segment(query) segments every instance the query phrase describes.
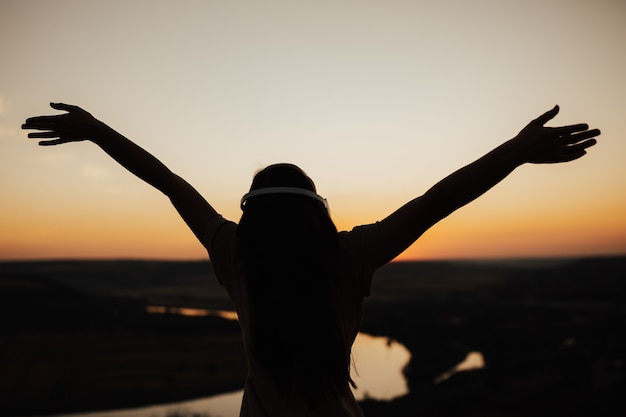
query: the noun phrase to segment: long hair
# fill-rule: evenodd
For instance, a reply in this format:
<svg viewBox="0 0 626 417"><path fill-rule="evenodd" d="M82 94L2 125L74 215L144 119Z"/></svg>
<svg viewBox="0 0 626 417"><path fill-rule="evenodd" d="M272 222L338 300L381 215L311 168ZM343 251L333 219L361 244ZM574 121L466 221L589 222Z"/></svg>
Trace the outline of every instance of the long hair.
<svg viewBox="0 0 626 417"><path fill-rule="evenodd" d="M339 246L336 228L323 204L307 196L291 194L257 195L245 202L244 211L237 230L239 252L242 256L249 294L251 313L251 342L254 353L273 378L281 393L299 392L305 394L311 407L316 407L324 393L331 392L336 395L349 389L348 383L355 385L350 376L350 350L336 307L336 288L339 278ZM250 191L270 187L295 187L315 192L314 183L299 167L289 164L276 164L268 167L256 174Z"/></svg>

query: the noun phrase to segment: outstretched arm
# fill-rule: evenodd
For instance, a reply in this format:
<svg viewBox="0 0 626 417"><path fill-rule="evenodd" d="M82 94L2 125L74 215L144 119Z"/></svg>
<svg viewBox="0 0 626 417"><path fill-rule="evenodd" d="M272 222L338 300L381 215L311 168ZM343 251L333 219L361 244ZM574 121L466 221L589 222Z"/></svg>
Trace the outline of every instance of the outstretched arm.
<svg viewBox="0 0 626 417"><path fill-rule="evenodd" d="M42 131L27 134L29 138L46 139L39 142L39 145L47 146L85 140L89 140L96 144L125 168L138 177L167 195L181 216L199 240L206 246L210 243L205 241L204 230L208 222L209 218L217 214L211 205L187 182L172 172L156 158L105 124L96 119L88 112L76 106L59 103L51 103L52 108L68 112L60 115L31 117L22 125L22 129L33 129Z"/></svg>
<svg viewBox="0 0 626 417"><path fill-rule="evenodd" d="M597 143L593 137L600 135L600 131L596 129L590 130L586 124L579 124L561 127L544 127L545 123L555 117L559 110L558 105L531 122L514 138L506 142L472 163L455 172L438 183L421 196L411 201L380 222L382 250L379 266L389 262L403 251L433 225L454 211L477 198L505 178L517 167L525 163L555 163L572 161L586 154L585 149Z"/></svg>

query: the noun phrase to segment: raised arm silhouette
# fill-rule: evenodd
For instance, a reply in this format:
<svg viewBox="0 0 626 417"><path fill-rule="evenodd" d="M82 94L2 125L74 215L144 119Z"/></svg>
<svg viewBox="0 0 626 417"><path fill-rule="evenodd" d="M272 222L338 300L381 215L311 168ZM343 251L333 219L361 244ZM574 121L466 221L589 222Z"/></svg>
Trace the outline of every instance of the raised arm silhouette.
<svg viewBox="0 0 626 417"><path fill-rule="evenodd" d="M42 139L38 144L46 146L86 140L92 141L128 170L165 194L206 249L220 283L225 286L239 315L248 368L240 416L363 416L349 387L354 384L350 375L351 348L361 324L364 298L369 296L373 272L400 254L433 225L457 209L477 198L503 179L517 167L527 163L563 163L582 157L601 132L584 124L556 127L544 126L560 112L557 106L532 121L515 136L479 159L453 173L379 222L356 227L348 232L338 232L329 215L325 199L317 194L313 181L297 166L285 163L268 166L254 176L250 190L241 200L243 214L238 224L225 219L189 184L144 150L78 106L51 102L51 107L66 113L28 118L21 128L39 130L28 134L29 138Z"/></svg>

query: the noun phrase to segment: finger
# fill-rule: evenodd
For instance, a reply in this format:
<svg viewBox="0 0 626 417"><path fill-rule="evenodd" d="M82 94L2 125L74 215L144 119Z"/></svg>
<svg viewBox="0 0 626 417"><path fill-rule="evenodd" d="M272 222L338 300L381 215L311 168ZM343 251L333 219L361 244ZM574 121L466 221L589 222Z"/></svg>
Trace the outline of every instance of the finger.
<svg viewBox="0 0 626 417"><path fill-rule="evenodd" d="M549 128L551 132L556 134L560 136L569 135L570 135L577 132L585 131L589 129L589 125L583 123L581 124L571 125L559 127Z"/></svg>
<svg viewBox="0 0 626 417"><path fill-rule="evenodd" d="M587 154L586 150L583 148L576 147L572 147L572 149L568 149L568 150L561 153L558 160L560 162L567 162L575 160Z"/></svg>
<svg viewBox="0 0 626 417"><path fill-rule="evenodd" d="M580 158L585 155L586 155L587 152L583 149L583 150L570 151L566 153L564 153L558 161L559 162L569 162Z"/></svg>
<svg viewBox="0 0 626 417"><path fill-rule="evenodd" d="M590 140L586 141L573 145L566 146L560 149L557 160L560 162L565 162L574 160L579 158L583 156L587 153L585 149L586 149L596 144L595 138Z"/></svg>
<svg viewBox="0 0 626 417"><path fill-rule="evenodd" d="M572 150L580 150L588 148L595 145L598 141L594 139L589 139L591 140L586 140L582 142L576 143L577 144L567 146L567 149Z"/></svg>
<svg viewBox="0 0 626 417"><path fill-rule="evenodd" d="M71 142L71 140L58 138L60 139L49 140L45 141L40 141L38 144L38 145L43 146L50 146L62 144L66 143Z"/></svg>
<svg viewBox="0 0 626 417"><path fill-rule="evenodd" d="M599 136L601 132L597 129L592 129L594 130L589 130L570 135L568 135L561 137L561 142L564 144L573 144L588 139Z"/></svg>
<svg viewBox="0 0 626 417"><path fill-rule="evenodd" d="M39 116L28 118L22 126L22 129L40 128L43 126L50 126L58 122L59 118L64 115L53 115L51 116Z"/></svg>
<svg viewBox="0 0 626 417"><path fill-rule="evenodd" d="M546 112L531 122L531 124L538 125L542 126L557 115L560 109L558 105L554 105L556 106L552 109Z"/></svg>
<svg viewBox="0 0 626 417"><path fill-rule="evenodd" d="M29 133L27 137L33 139L38 138L47 138L60 137L60 133L52 131L47 131L49 132L39 132Z"/></svg>
<svg viewBox="0 0 626 417"><path fill-rule="evenodd" d="M64 103L52 103L51 101L50 106L53 108L57 110L67 111L70 112L78 110L80 108L77 106Z"/></svg>

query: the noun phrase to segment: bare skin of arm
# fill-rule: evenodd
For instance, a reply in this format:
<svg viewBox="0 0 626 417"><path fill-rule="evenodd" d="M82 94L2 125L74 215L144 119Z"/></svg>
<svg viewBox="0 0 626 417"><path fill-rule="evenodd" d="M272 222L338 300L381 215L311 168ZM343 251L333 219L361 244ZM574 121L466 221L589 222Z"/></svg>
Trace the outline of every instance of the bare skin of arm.
<svg viewBox="0 0 626 417"><path fill-rule="evenodd" d="M589 130L588 124L581 124L559 127L549 127L543 126L559 112L560 107L556 106L528 124L517 136L501 145L477 160L453 173L432 187L423 195L409 202L380 222L380 227L382 242L382 252L378 262L380 266L392 260L407 248L433 225L456 210L477 198L509 175L515 168L526 163L559 163L572 161L586 155L586 148L596 144L594 137L601 133L598 129Z"/></svg>
<svg viewBox="0 0 626 417"><path fill-rule="evenodd" d="M125 168L138 177L167 195L183 219L205 247L210 243L203 241L208 237L203 235L209 219L217 214L213 207L187 182L172 172L162 163L152 155L105 124L94 118L91 114L76 106L59 103L51 103L51 107L57 110L62 110L68 112L60 115L34 117L27 119L21 128L41 131L27 134L29 138L44 139L38 145L47 146L79 141L88 140L96 144Z"/></svg>

